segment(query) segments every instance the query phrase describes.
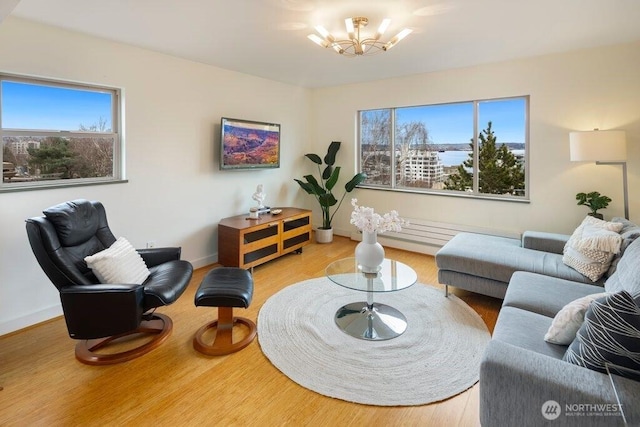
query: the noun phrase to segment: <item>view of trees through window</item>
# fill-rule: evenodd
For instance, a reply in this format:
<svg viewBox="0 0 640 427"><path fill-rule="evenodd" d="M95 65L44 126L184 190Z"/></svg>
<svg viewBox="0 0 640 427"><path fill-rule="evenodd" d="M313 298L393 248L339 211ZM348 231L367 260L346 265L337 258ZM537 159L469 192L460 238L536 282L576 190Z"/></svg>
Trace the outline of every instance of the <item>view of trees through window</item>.
<svg viewBox="0 0 640 427"><path fill-rule="evenodd" d="M119 179L120 136L117 130L118 90L28 79L0 75L2 101L0 107L3 172L2 188L23 187L70 183L82 181L99 181Z"/></svg>
<svg viewBox="0 0 640 427"><path fill-rule="evenodd" d="M360 111L359 116L359 128L360 168L368 177L363 186L427 192L460 192L478 195L495 195L519 198L526 197L527 168L526 163L528 97L519 97L494 100Z"/></svg>

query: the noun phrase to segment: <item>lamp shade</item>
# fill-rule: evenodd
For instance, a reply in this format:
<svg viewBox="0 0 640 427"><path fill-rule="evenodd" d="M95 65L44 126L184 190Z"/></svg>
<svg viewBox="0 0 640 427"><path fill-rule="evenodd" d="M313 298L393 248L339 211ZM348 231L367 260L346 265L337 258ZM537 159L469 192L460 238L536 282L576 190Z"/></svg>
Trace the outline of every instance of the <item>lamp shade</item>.
<svg viewBox="0 0 640 427"><path fill-rule="evenodd" d="M627 157L626 146L626 136L624 131L618 130L609 130L605 131L599 130L591 131L578 131L570 133L570 161L599 161L604 162L621 161L625 161Z"/></svg>

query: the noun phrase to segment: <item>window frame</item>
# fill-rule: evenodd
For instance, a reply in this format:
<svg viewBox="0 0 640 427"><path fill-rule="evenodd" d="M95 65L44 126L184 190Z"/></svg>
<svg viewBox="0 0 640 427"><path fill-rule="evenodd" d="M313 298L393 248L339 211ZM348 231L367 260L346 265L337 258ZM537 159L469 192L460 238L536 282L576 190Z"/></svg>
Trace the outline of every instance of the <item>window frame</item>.
<svg viewBox="0 0 640 427"><path fill-rule="evenodd" d="M113 140L112 169L112 176L100 177L36 180L21 182L5 182L4 177L0 183L0 193L7 192L92 185L110 184L128 182L125 178L124 158L123 99L123 89L104 85L69 81L40 77L36 77L0 72L0 101L2 96L2 82L6 81L44 86L93 92L107 93L112 96L111 109L111 131L81 131L5 128L2 123L2 102L0 102L0 140L3 149L0 153L0 158L4 158L4 137L45 137L74 139L87 138L108 138Z"/></svg>
<svg viewBox="0 0 640 427"><path fill-rule="evenodd" d="M390 111L390 152L394 154L390 161L390 185L363 182L359 188L407 193L414 193L489 200L529 203L530 199L530 95L518 95L496 98L492 98L464 101L396 107L380 108L375 108L357 111L356 118L357 131L356 150L358 154L356 165L359 172L363 172L362 139L362 113L369 111ZM474 147L473 154L474 171L473 176L473 192L415 187L398 187L397 178L396 141L396 111L406 108L424 107L471 103L473 107L473 125L474 129L473 140ZM525 187L523 196L505 195L478 192L480 171L477 170L479 164L478 135L484 129L479 129L479 105L484 102L516 100L514 99L524 99L524 163Z"/></svg>

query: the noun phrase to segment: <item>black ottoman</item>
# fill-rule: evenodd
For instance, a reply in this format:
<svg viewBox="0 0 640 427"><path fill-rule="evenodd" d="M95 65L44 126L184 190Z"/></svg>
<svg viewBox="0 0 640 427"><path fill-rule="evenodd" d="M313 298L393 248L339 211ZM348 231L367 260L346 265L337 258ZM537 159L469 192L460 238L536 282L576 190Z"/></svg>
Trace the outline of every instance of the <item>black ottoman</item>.
<svg viewBox="0 0 640 427"><path fill-rule="evenodd" d="M203 306L218 307L218 319L201 327L196 333L192 344L196 350L206 355L223 355L238 351L250 344L256 335L256 326L254 322L245 318L233 316L233 307L248 308L251 302L253 291L253 280L249 271L243 269L231 267L218 267L207 273L195 294L195 306ZM233 342L233 326L237 323L245 325L249 330L245 337L237 342ZM204 343L203 334L210 328L217 328L216 335L211 344Z"/></svg>

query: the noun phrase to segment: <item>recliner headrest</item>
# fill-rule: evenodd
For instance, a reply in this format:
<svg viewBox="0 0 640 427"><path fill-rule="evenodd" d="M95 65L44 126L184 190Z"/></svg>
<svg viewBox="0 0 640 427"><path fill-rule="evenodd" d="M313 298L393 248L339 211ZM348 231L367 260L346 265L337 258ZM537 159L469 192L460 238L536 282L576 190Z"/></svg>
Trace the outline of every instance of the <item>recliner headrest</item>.
<svg viewBox="0 0 640 427"><path fill-rule="evenodd" d="M95 235L99 225L99 220L97 210L88 200L80 199L63 203L49 208L43 211L47 219L53 223L61 243L65 246L75 246L86 241L90 238Z"/></svg>

